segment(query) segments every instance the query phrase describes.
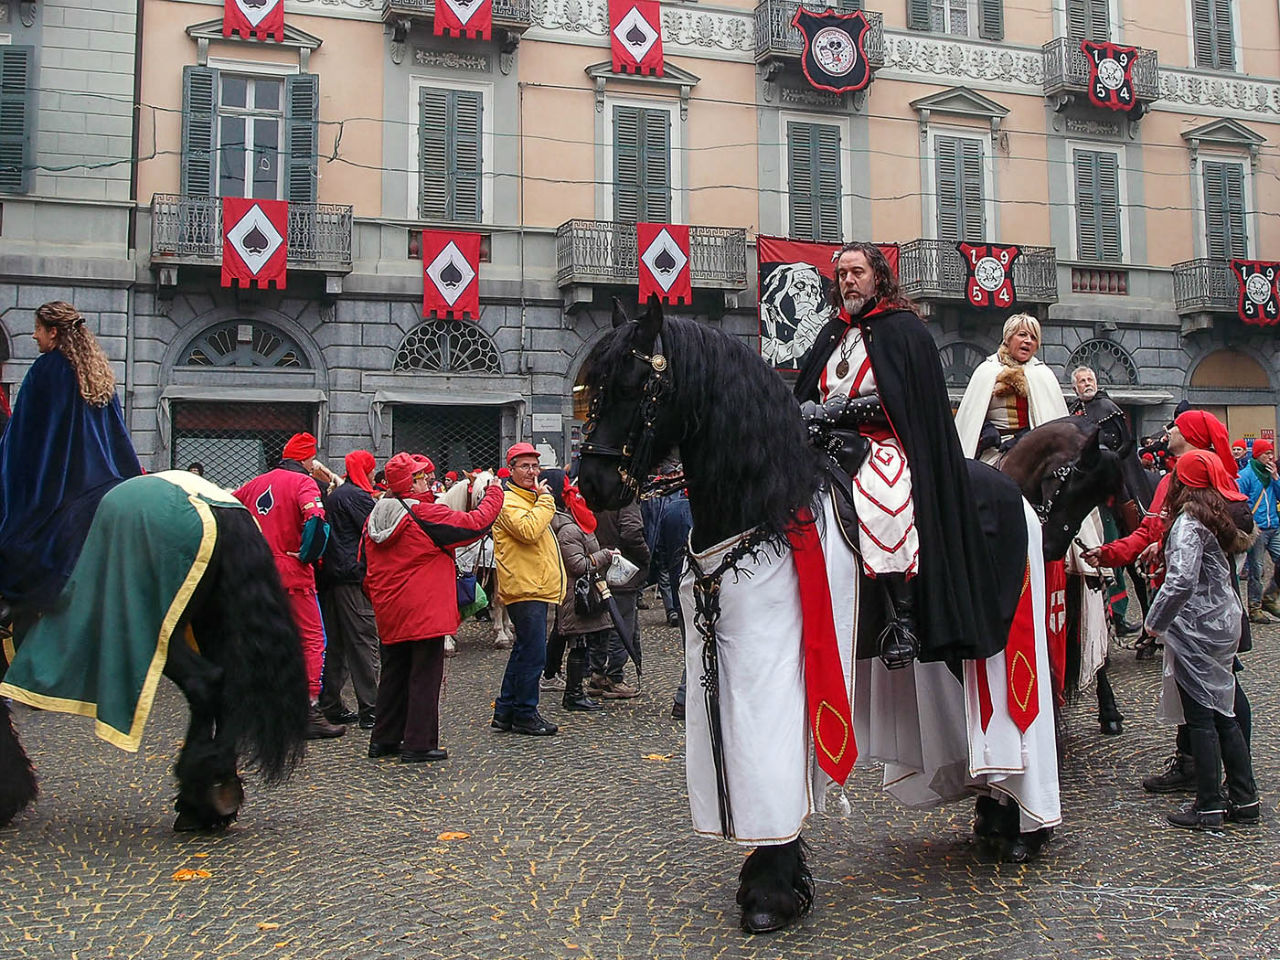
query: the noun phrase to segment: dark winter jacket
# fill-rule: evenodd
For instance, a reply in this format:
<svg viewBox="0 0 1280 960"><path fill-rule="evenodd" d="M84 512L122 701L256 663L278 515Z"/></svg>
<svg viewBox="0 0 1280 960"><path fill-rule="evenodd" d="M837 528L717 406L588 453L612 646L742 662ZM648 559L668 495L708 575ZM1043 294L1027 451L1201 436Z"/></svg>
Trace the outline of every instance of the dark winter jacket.
<svg viewBox="0 0 1280 960"><path fill-rule="evenodd" d="M647 580L651 559L650 547L646 541L643 515L640 506L634 501L619 510L598 512L595 535L601 547L619 549L624 557L637 566L638 571L626 584L612 588L613 592L635 592L643 589Z"/></svg>
<svg viewBox="0 0 1280 960"><path fill-rule="evenodd" d="M366 564L360 548L360 542L366 520L374 508L375 501L371 494L352 482L345 482L324 498L326 515L330 525L330 534L317 580L318 586L323 587L346 583L359 583L365 578Z"/></svg>
<svg viewBox="0 0 1280 960"><path fill-rule="evenodd" d="M611 559L609 551L601 548L596 535L584 532L567 512L557 511L552 519L551 526L559 546L569 585L566 595L558 609L558 628L561 636L575 636L606 629L612 624L607 609L593 616L583 616L576 613L573 584L579 578L591 570L603 575Z"/></svg>

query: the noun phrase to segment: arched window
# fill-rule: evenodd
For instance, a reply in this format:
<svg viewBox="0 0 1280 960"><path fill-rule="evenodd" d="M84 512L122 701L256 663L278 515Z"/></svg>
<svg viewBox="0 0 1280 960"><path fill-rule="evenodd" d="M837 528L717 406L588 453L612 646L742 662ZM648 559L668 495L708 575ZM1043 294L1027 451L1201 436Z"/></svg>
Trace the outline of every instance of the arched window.
<svg viewBox="0 0 1280 960"><path fill-rule="evenodd" d="M210 327L194 339L183 355L179 365L205 367L239 367L306 368L310 365L298 344L280 330L268 324L250 320L232 320Z"/></svg>
<svg viewBox="0 0 1280 960"><path fill-rule="evenodd" d="M408 333L398 349L393 369L432 372L461 373L502 373L498 354L490 337L474 324L457 320L437 319L425 322Z"/></svg>
<svg viewBox="0 0 1280 960"><path fill-rule="evenodd" d="M1205 356L1194 369L1189 385L1194 388L1223 389L1269 389L1271 384L1267 371L1255 358L1232 349L1219 349Z"/></svg>
<svg viewBox="0 0 1280 960"><path fill-rule="evenodd" d="M1069 377L1075 368L1082 365L1092 368L1100 385L1126 386L1138 384L1138 375L1136 365L1123 347L1111 341L1096 338L1082 344L1071 354L1066 370Z"/></svg>
<svg viewBox="0 0 1280 960"><path fill-rule="evenodd" d="M943 347L938 351L944 374L945 381L948 386L966 386L976 368L987 356L989 352L972 343L965 341L957 341Z"/></svg>

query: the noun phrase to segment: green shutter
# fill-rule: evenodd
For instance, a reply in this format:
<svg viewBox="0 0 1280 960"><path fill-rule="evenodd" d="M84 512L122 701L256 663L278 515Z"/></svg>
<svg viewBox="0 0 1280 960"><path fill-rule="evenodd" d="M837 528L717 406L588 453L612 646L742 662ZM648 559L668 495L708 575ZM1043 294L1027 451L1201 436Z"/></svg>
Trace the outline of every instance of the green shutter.
<svg viewBox="0 0 1280 960"><path fill-rule="evenodd" d="M907 25L909 29L927 31L931 29L930 0L907 0Z"/></svg>
<svg viewBox="0 0 1280 960"><path fill-rule="evenodd" d="M1218 259L1247 256L1246 206L1244 201L1243 168L1239 163L1202 161L1203 200L1206 226L1206 245L1208 257Z"/></svg>
<svg viewBox="0 0 1280 960"><path fill-rule="evenodd" d="M614 221L635 222L639 221L640 199L640 136L641 112L638 108L617 106L614 111Z"/></svg>
<svg viewBox="0 0 1280 960"><path fill-rule="evenodd" d="M1067 0L1066 11L1066 37L1075 43L1085 40L1102 42L1108 40L1110 35L1108 0Z"/></svg>
<svg viewBox="0 0 1280 960"><path fill-rule="evenodd" d="M959 238L972 243L982 242L985 238L985 215L983 191L982 141L963 138L959 140L960 146L959 158L960 162L958 179L960 187L960 201L961 221Z"/></svg>
<svg viewBox="0 0 1280 960"><path fill-rule="evenodd" d="M813 140L814 124L788 122L788 190L789 222L788 235L794 239L811 241L815 239L815 206Z"/></svg>
<svg viewBox="0 0 1280 960"><path fill-rule="evenodd" d="M836 5L836 9L841 13L851 13L864 10L864 0L837 0Z"/></svg>
<svg viewBox="0 0 1280 960"><path fill-rule="evenodd" d="M318 74L300 74L286 78L285 148L288 152L285 174L284 198L291 203L315 203L317 198Z"/></svg>
<svg viewBox="0 0 1280 960"><path fill-rule="evenodd" d="M425 220L450 220L449 158L448 135L448 102L450 90L421 87L420 91L419 142L419 217Z"/></svg>
<svg viewBox="0 0 1280 960"><path fill-rule="evenodd" d="M1211 9L1212 0L1192 0L1193 36L1193 41L1195 56L1195 66L1200 67L1208 67L1213 65L1214 46L1213 33L1213 25Z"/></svg>
<svg viewBox="0 0 1280 960"><path fill-rule="evenodd" d="M979 36L984 39L993 40L1003 40L1004 33L1003 0L979 0Z"/></svg>
<svg viewBox="0 0 1280 960"><path fill-rule="evenodd" d="M1118 176L1118 159L1114 154L1080 150L1075 156L1075 175L1077 230L1077 254L1079 259L1096 262L1119 262L1122 258Z"/></svg>
<svg viewBox="0 0 1280 960"><path fill-rule="evenodd" d="M936 234L938 240L955 241L961 239L960 233L959 142L956 138L939 136L934 139L935 186L937 227Z"/></svg>
<svg viewBox="0 0 1280 960"><path fill-rule="evenodd" d="M643 173L643 209L639 211L641 219L648 222L668 222L671 216L670 163L670 113L665 110L644 110L645 134L641 142L643 149L640 167Z"/></svg>
<svg viewBox="0 0 1280 960"><path fill-rule="evenodd" d="M1221 69L1235 69L1233 42L1231 0L1211 0L1213 23L1213 36L1214 54L1212 66Z"/></svg>
<svg viewBox="0 0 1280 960"><path fill-rule="evenodd" d="M1119 187L1119 168L1117 155L1108 153L1099 153L1097 157L1097 218L1099 241L1099 260L1106 262L1119 262L1123 260Z"/></svg>
<svg viewBox="0 0 1280 960"><path fill-rule="evenodd" d="M842 235L841 213L842 201L840 165L840 128L834 125L797 123L788 123L789 235L796 239L839 243Z"/></svg>
<svg viewBox="0 0 1280 960"><path fill-rule="evenodd" d="M481 140L483 103L482 94L477 91L453 91L452 96L453 111L448 127L455 140L450 156L453 210L449 219L468 222L480 222L482 213L482 185L483 163Z"/></svg>
<svg viewBox="0 0 1280 960"><path fill-rule="evenodd" d="M214 126L216 117L217 71L207 67L185 66L183 70L183 109L181 175L181 191L184 196L209 197L215 195L214 182L215 163L214 144Z"/></svg>
<svg viewBox="0 0 1280 960"><path fill-rule="evenodd" d="M821 125L816 127L814 139L817 187L815 201L816 239L837 244L843 240L841 218L842 204L840 138L840 128L832 125Z"/></svg>
<svg viewBox="0 0 1280 960"><path fill-rule="evenodd" d="M1080 260L1091 261L1098 260L1098 225L1097 220L1098 208L1097 201L1098 153L1081 151L1075 154L1075 182L1077 245L1077 256Z"/></svg>
<svg viewBox="0 0 1280 960"><path fill-rule="evenodd" d="M31 96L34 47L28 46L0 46L0 192L25 192L30 187L32 159L32 142L31 129L34 118L34 110Z"/></svg>

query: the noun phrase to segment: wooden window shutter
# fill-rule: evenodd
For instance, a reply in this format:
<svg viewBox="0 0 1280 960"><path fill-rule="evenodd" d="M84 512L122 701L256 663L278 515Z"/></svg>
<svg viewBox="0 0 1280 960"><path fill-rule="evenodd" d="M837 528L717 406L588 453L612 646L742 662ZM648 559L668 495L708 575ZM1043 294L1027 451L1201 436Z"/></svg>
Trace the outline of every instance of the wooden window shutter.
<svg viewBox="0 0 1280 960"><path fill-rule="evenodd" d="M614 108L614 221L637 222L640 205L640 112L638 108L618 106Z"/></svg>
<svg viewBox="0 0 1280 960"><path fill-rule="evenodd" d="M960 239L961 214L960 210L959 167L959 142L956 138L939 136L934 139L934 149L937 240L956 241Z"/></svg>
<svg viewBox="0 0 1280 960"><path fill-rule="evenodd" d="M0 192L24 193L31 187L32 139L31 129L34 119L34 110L32 98L32 72L34 47L29 46L0 46Z"/></svg>
<svg viewBox="0 0 1280 960"><path fill-rule="evenodd" d="M1205 216L1207 253L1210 258L1221 259L1227 257L1226 226L1226 200L1224 164L1214 162L1202 161L1203 206Z"/></svg>
<svg viewBox="0 0 1280 960"><path fill-rule="evenodd" d="M864 10L864 0L838 0L837 5L838 12L843 13L851 13Z"/></svg>
<svg viewBox="0 0 1280 960"><path fill-rule="evenodd" d="M198 66L185 66L183 70L183 107L181 173L180 179L182 195L208 198L215 195L214 182L215 159L214 150L214 132L218 78L217 70Z"/></svg>
<svg viewBox="0 0 1280 960"><path fill-rule="evenodd" d="M960 203L961 220L958 238L973 243L983 242L985 238L985 208L983 192L982 141L964 138L960 140L958 181L960 186Z"/></svg>
<svg viewBox="0 0 1280 960"><path fill-rule="evenodd" d="M907 25L909 29L927 31L931 29L931 23L930 0L907 0Z"/></svg>
<svg viewBox="0 0 1280 960"><path fill-rule="evenodd" d="M1119 185L1119 165L1117 155L1109 153L1097 153L1096 158L1096 193L1099 252L1098 259L1104 262L1120 262L1123 258Z"/></svg>
<svg viewBox="0 0 1280 960"><path fill-rule="evenodd" d="M789 207L789 235L797 239L839 242L842 236L841 213L842 201L840 163L840 131L838 126L821 124L789 123L788 129Z"/></svg>
<svg viewBox="0 0 1280 960"><path fill-rule="evenodd" d="M670 151L670 112L659 110L640 110L644 126L644 135L640 141L641 153L639 168L642 174L642 208L638 212L639 219L649 222L669 222L671 218Z"/></svg>
<svg viewBox="0 0 1280 960"><path fill-rule="evenodd" d="M832 125L821 125L816 127L814 141L816 166L815 216L817 232L816 240L837 243L842 241L842 196L840 142L840 128Z"/></svg>
<svg viewBox="0 0 1280 960"><path fill-rule="evenodd" d="M1108 40L1110 33L1108 0L1067 0L1066 11L1066 35L1074 44L1086 40L1102 42Z"/></svg>
<svg viewBox="0 0 1280 960"><path fill-rule="evenodd" d="M1213 62L1211 66L1221 69L1235 69L1234 55L1231 0L1210 0L1213 25Z"/></svg>
<svg viewBox="0 0 1280 960"><path fill-rule="evenodd" d="M1225 163L1220 165L1223 169L1223 179L1226 199L1225 220L1226 232L1225 241L1226 257L1247 257L1248 250L1243 168L1239 163Z"/></svg>
<svg viewBox="0 0 1280 960"><path fill-rule="evenodd" d="M1100 259L1098 255L1097 188L1097 167L1098 153L1080 151L1075 154L1075 187L1077 242L1077 255L1080 260L1092 261Z"/></svg>
<svg viewBox="0 0 1280 960"><path fill-rule="evenodd" d="M813 138L814 124L788 122L788 175L789 237L801 240L815 240L815 171Z"/></svg>
<svg viewBox="0 0 1280 960"><path fill-rule="evenodd" d="M453 148L449 153L449 172L452 207L449 219L468 222L479 222L482 217L483 158L482 153L482 117L483 105L482 94L477 91L451 91L452 110L447 129L454 138Z"/></svg>
<svg viewBox="0 0 1280 960"><path fill-rule="evenodd" d="M425 220L452 220L451 192L449 178L448 114L450 90L422 87L419 93L419 217Z"/></svg>
<svg viewBox="0 0 1280 960"><path fill-rule="evenodd" d="M979 0L979 36L984 39L993 40L1003 40L1004 33L1003 0Z"/></svg>
<svg viewBox="0 0 1280 960"><path fill-rule="evenodd" d="M317 198L318 96L319 76L314 74L300 74L286 78L285 148L289 151L285 173L284 198L291 203L315 203Z"/></svg>

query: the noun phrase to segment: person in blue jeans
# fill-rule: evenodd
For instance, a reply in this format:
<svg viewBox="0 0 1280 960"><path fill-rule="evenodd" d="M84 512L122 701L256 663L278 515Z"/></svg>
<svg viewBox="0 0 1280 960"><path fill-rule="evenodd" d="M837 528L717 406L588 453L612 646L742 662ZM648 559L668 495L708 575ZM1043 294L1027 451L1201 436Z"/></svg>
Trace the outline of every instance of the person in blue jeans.
<svg viewBox="0 0 1280 960"><path fill-rule="evenodd" d="M1245 496L1253 514L1258 536L1248 552L1248 603L1250 621L1268 623L1280 616L1280 587L1274 570L1266 589L1262 585L1264 555L1269 554L1275 566L1280 567L1280 516L1277 505L1280 494L1280 476L1277 472L1276 456L1273 441L1260 439L1253 442L1252 457L1240 471L1237 481L1240 492Z"/></svg>
<svg viewBox="0 0 1280 960"><path fill-rule="evenodd" d="M539 680L546 663L547 618L550 608L564 600L567 580L557 540L551 525L557 507L546 482L541 480L539 455L531 444L524 442L513 445L506 454L511 476L504 481L504 505L493 527L497 592L514 626L515 636L491 724L492 729L534 736L555 735L559 728L539 714Z"/></svg>

